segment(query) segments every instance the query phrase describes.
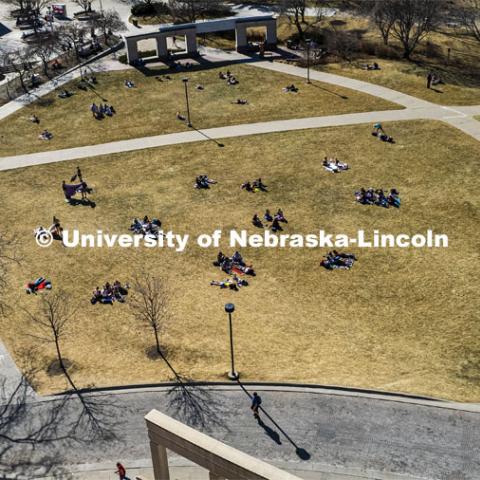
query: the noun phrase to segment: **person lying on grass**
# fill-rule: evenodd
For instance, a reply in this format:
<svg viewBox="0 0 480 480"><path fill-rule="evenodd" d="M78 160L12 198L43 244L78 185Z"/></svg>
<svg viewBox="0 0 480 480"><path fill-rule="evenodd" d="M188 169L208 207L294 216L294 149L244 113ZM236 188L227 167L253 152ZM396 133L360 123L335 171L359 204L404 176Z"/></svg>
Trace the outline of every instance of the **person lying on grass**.
<svg viewBox="0 0 480 480"><path fill-rule="evenodd" d="M209 178L208 175L199 175L201 176L197 176L195 182L194 187L198 189L209 189L211 184L215 184L218 182L214 180Z"/></svg>
<svg viewBox="0 0 480 480"><path fill-rule="evenodd" d="M218 286L222 289L228 288L235 291L238 291L240 287L248 286L249 284L247 280L241 279L236 275L231 276L233 277L222 281L218 281L212 280L210 283L211 286Z"/></svg>
<svg viewBox="0 0 480 480"><path fill-rule="evenodd" d="M155 218L154 217L151 221L147 215L141 220L137 219L139 218L134 218L132 223L129 229L136 234L144 235L142 236L149 235L154 236L156 239L161 233L160 228L162 224L160 220Z"/></svg>
<svg viewBox="0 0 480 480"><path fill-rule="evenodd" d="M399 193L395 188L391 189L387 196L382 189L377 189L375 190L372 188L367 189L361 188L360 191L355 192L355 198L357 202L366 205L375 205L387 208L392 207L399 208L401 204Z"/></svg>
<svg viewBox="0 0 480 480"><path fill-rule="evenodd" d="M282 91L284 93L298 93L299 89L293 84L292 84L283 88Z"/></svg>
<svg viewBox="0 0 480 480"><path fill-rule="evenodd" d="M68 98L74 95L73 93L68 91L69 90L63 89L58 95L59 98L64 99Z"/></svg>
<svg viewBox="0 0 480 480"><path fill-rule="evenodd" d="M38 138L41 140L50 140L53 138L53 134L46 129L40 133Z"/></svg>
<svg viewBox="0 0 480 480"><path fill-rule="evenodd" d="M120 282L117 280L111 285L108 281L101 290L97 286L94 291L91 299L91 303L94 304L99 303L104 304L108 304L112 305L114 301L117 301L123 303L125 302L125 297L128 295L129 285L122 286Z"/></svg>
<svg viewBox="0 0 480 480"><path fill-rule="evenodd" d="M320 265L329 270L340 269L351 269L354 263L358 259L352 254L344 253L340 253L334 250L328 253L320 263Z"/></svg>
<svg viewBox="0 0 480 480"><path fill-rule="evenodd" d="M342 171L348 170L349 168L348 164L340 162L337 158L333 159L334 158L327 159L327 157L324 157L323 163L322 163L324 168L328 171L332 173L338 173Z"/></svg>
<svg viewBox="0 0 480 480"><path fill-rule="evenodd" d="M45 279L44 277L38 277L34 282L30 282L25 285L26 293L29 294L35 294L39 291L44 289L49 290L53 287L50 281Z"/></svg>
<svg viewBox="0 0 480 480"><path fill-rule="evenodd" d="M235 101L237 102L233 102L234 104L241 105L246 105L248 104L248 100L246 99L242 99L239 98Z"/></svg>

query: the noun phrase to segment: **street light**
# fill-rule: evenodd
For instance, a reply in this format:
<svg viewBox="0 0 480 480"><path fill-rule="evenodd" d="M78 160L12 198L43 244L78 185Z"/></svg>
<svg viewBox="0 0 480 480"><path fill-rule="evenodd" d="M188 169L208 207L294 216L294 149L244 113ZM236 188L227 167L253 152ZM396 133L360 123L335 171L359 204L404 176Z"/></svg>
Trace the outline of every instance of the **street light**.
<svg viewBox="0 0 480 480"><path fill-rule="evenodd" d="M307 84L310 84L310 53L311 39L307 38L305 40L307 48Z"/></svg>
<svg viewBox="0 0 480 480"><path fill-rule="evenodd" d="M182 80L184 83L185 89L185 93L187 112L187 123L188 127L192 127L192 125L190 119L189 101L188 94L188 90L187 86L189 78L183 78Z"/></svg>
<svg viewBox="0 0 480 480"><path fill-rule="evenodd" d="M239 373L235 371L234 360L233 338L232 319L232 313L234 312L235 308L234 304L228 302L225 306L225 310L228 314L229 320L230 344L231 364L231 369L228 373L228 378L231 380L238 380L239 376Z"/></svg>

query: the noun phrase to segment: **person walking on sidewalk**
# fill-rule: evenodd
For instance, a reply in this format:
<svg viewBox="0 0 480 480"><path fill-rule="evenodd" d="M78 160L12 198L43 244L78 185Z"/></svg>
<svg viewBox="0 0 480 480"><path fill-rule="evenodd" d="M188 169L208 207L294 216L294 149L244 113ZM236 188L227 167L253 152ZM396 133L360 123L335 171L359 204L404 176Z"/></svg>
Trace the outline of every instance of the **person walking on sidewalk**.
<svg viewBox="0 0 480 480"><path fill-rule="evenodd" d="M252 397L251 410L253 411L254 417L254 418L258 420L260 419L259 414L259 409L262 402L261 398L258 394L257 392L254 392Z"/></svg>
<svg viewBox="0 0 480 480"><path fill-rule="evenodd" d="M119 462L117 462L116 465L117 469L115 473L118 474L119 478L119 480L130 480L126 475L126 470L124 466Z"/></svg>

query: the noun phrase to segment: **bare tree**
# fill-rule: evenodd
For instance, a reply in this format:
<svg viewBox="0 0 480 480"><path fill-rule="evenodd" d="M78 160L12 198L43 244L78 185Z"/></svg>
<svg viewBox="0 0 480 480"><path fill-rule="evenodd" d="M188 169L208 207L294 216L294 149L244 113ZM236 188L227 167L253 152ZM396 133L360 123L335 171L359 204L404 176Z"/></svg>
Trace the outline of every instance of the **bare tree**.
<svg viewBox="0 0 480 480"><path fill-rule="evenodd" d="M307 0L281 0L279 6L281 14L288 18L291 24L295 25L299 36L300 40L304 39L306 31L309 29L311 24L319 22L322 17L322 9L326 4L325 0L315 0L311 1ZM310 24L306 22L306 12L307 8L314 10L314 20Z"/></svg>
<svg viewBox="0 0 480 480"><path fill-rule="evenodd" d="M163 354L161 347L160 336L170 319L169 300L169 295L166 286L162 280L147 274L140 278L136 278L133 285L134 292L131 299L130 304L136 318L143 322L151 329L155 339L156 352L163 358Z"/></svg>
<svg viewBox="0 0 480 480"><path fill-rule="evenodd" d="M480 41L480 0L463 0L463 1L459 9L459 14L462 25L464 26L468 33L472 35L476 40Z"/></svg>
<svg viewBox="0 0 480 480"><path fill-rule="evenodd" d="M21 13L23 13L27 11L29 3L31 3L27 0L1 0L0 4L1 3L8 5L13 8L17 11Z"/></svg>
<svg viewBox="0 0 480 480"><path fill-rule="evenodd" d="M190 22L195 22L200 19L205 19L207 14L217 11L225 11L227 10L222 0L169 0L168 5L171 14L175 22L183 21Z"/></svg>
<svg viewBox="0 0 480 480"><path fill-rule="evenodd" d="M370 16L379 29L381 33L385 43L387 43L390 36L396 39L401 43L403 50L403 57L408 60L419 44L432 30L436 25L439 19L442 9L442 3L435 0L375 0L373 7L370 11Z"/></svg>
<svg viewBox="0 0 480 480"><path fill-rule="evenodd" d="M388 45L390 33L396 19L393 13L393 9L391 8L392 0L384 0L382 3L374 2L373 9L371 13L374 24L376 25L382 37L384 44Z"/></svg>
<svg viewBox="0 0 480 480"><path fill-rule="evenodd" d="M77 431L87 432L95 437L111 437L114 433L110 430L114 420L110 402L106 402L101 399L85 396L82 390L77 387L70 374L63 354L61 340L67 336L70 322L76 314L76 309L72 308L68 297L64 292L60 291L42 296L39 310L34 313L26 312L33 329L33 333L28 333L28 335L42 342L54 343L58 364L67 381L71 388L70 394L74 394L80 402L82 409L73 429Z"/></svg>
<svg viewBox="0 0 480 480"><path fill-rule="evenodd" d="M93 29L99 29L102 33L105 39L105 41L108 45L108 38L115 33L122 32L127 30L127 26L122 20L120 16L117 11L113 10L106 10L99 15L92 18L90 24Z"/></svg>
<svg viewBox="0 0 480 480"><path fill-rule="evenodd" d="M29 335L43 342L54 344L59 367L73 390L77 392L77 388L70 375L61 348L61 340L67 335L68 331L69 323L74 316L76 311L71 306L68 296L64 292L60 291L42 296L39 311L32 313L26 311L35 332L29 334Z"/></svg>
<svg viewBox="0 0 480 480"><path fill-rule="evenodd" d="M50 73L48 69L48 65L53 56L61 51L59 35L55 32L52 32L51 34L43 38L37 43L31 46L28 51L29 55L33 58L37 58L41 63L43 67L44 74L49 78L51 78Z"/></svg>
<svg viewBox="0 0 480 480"><path fill-rule="evenodd" d="M70 22L70 23L63 25L58 29L59 37L62 43L73 49L75 55L78 60L80 59L80 48L83 43L85 38L87 34L87 30L85 26L80 24L77 22Z"/></svg>
<svg viewBox="0 0 480 480"><path fill-rule="evenodd" d="M17 74L17 78L19 81L22 89L24 93L28 93L29 89L27 83L27 79L32 73L32 59L27 50L23 48L19 48L17 49L8 51L4 53L4 61L6 68Z"/></svg>
<svg viewBox="0 0 480 480"><path fill-rule="evenodd" d="M82 8L83 12L92 12L92 6L93 0L74 0L74 2Z"/></svg>

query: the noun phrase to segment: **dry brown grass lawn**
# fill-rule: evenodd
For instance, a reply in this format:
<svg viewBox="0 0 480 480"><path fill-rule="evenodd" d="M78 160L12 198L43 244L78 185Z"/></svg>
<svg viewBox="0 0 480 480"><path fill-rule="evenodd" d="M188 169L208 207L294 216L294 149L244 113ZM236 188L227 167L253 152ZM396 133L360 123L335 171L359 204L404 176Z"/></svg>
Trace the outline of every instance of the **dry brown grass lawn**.
<svg viewBox="0 0 480 480"><path fill-rule="evenodd" d="M68 99L59 99L56 91L43 100L24 108L0 122L0 156L50 150L174 132L188 129L185 124L176 119L176 111L185 112L185 98L182 78L186 76L190 79L190 97L193 125L198 128L203 128L272 120L401 108L397 105L375 97L331 85L319 83L321 89L306 85L300 78L268 71L245 65L234 66L170 74L173 80L160 82L153 76L146 76L135 70L104 73L97 76L99 84L95 92L77 90L73 84L67 87L76 94ZM94 119L89 109L92 102L101 103L104 97L119 112L112 118L106 118L100 121ZM239 80L239 85L229 87L225 81L218 78L219 71L229 69ZM299 85L299 94L282 94L282 88L293 83ZM45 128L53 133L54 138L47 142L38 139L38 134ZM128 78L135 82L138 88L126 89L123 81ZM28 119L33 112L40 118L40 125L33 124ZM247 98L249 105L235 105L236 98ZM205 89L201 92L194 87L201 83Z"/></svg>
<svg viewBox="0 0 480 480"><path fill-rule="evenodd" d="M41 274L52 280L54 289L65 289L80 309L64 342L65 355L73 364L72 374L79 386L159 382L172 378L160 360L150 360L145 353L154 343L151 334L132 317L128 303L94 307L89 302L92 289L108 280L128 281L143 270L164 278L172 292L171 311L174 317L162 340L173 366L184 375L197 379L222 380L229 365L228 334L224 303L235 302L235 339L238 367L244 379L346 385L407 392L475 402L480 401L480 373L478 271L478 215L479 199L477 179L478 142L443 124L434 122L408 122L385 125L399 143L391 146L374 140L367 125L227 139L224 148L205 142L36 167L0 173L4 230L20 235L23 266L11 270L7 300L15 306L13 313L0 321L1 336L22 368L33 362L41 369L36 378L41 392L62 390L67 386L61 377L49 377L45 371L55 356L52 345L39 344L24 334L31 330L22 309L34 310L40 298L24 294L23 284ZM253 213L268 209L283 208L290 222L284 232L312 233L321 228L331 232L352 234L360 228L390 233L434 231L449 234L450 248L426 250L404 249L380 250L350 248L360 258L351 271L326 271L318 266L325 249L242 249L245 258L254 264L258 274L243 291L233 292L208 285L211 280L225 278L212 264L218 251L190 245L186 253L122 249L66 249L57 243L47 250L36 246L31 232L37 224L47 225L55 214L67 229L77 228L86 234L100 229L112 233L127 232L132 218L146 214L161 217L165 228L193 236L219 228L257 230L249 223ZM60 181L71 176L78 162L95 191L96 209L64 204ZM361 186L399 188L403 202L400 210L363 206L353 202L353 192ZM351 171L334 176L324 171L320 163L324 155L335 155L351 164ZM271 187L268 194L252 194L239 190L242 181L260 176ZM205 172L220 182L208 191L197 191L192 186L195 175ZM233 253L224 243L221 250Z"/></svg>
<svg viewBox="0 0 480 480"><path fill-rule="evenodd" d="M480 82L475 86L470 82L466 84L452 72L448 75L447 70L439 72L446 83L435 86L432 90L426 88L426 78L429 68L412 62L380 59L376 59L382 69L378 71L368 71L361 68L362 64L371 63L375 60L373 57L351 63L334 63L318 67L320 70L374 83L432 102L444 105L480 105Z"/></svg>

